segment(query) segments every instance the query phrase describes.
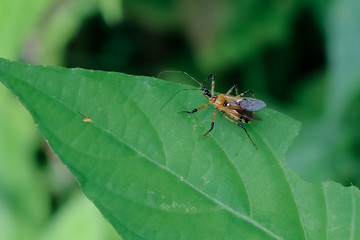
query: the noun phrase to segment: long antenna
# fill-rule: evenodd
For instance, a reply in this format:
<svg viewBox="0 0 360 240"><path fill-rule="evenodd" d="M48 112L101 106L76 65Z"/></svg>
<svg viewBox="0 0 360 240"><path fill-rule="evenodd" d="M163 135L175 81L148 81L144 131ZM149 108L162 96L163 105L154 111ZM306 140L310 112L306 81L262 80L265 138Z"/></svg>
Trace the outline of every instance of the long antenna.
<svg viewBox="0 0 360 240"><path fill-rule="evenodd" d="M200 85L198 86L202 86L202 84L189 74L186 72L182 71L170 70L166 70L168 71L163 71L159 73L158 78L165 73L182 73L189 77L190 78L194 81Z"/></svg>
<svg viewBox="0 0 360 240"><path fill-rule="evenodd" d="M181 89L179 90L168 99L163 105L160 110L160 113L166 105L181 91L186 90L201 90L199 89Z"/></svg>

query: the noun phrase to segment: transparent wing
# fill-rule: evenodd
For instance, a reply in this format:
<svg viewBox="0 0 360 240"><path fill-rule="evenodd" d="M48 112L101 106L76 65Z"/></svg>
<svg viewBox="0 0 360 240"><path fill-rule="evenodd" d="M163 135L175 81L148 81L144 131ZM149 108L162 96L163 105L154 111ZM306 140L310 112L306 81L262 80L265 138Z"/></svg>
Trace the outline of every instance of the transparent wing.
<svg viewBox="0 0 360 240"><path fill-rule="evenodd" d="M238 103L240 107L247 111L251 111L252 112L260 110L266 107L266 106L265 102L262 101L257 99L251 98L242 98Z"/></svg>
<svg viewBox="0 0 360 240"><path fill-rule="evenodd" d="M240 114L239 119L241 118L243 119L247 119L250 121L248 122L256 120L261 121L262 119L254 114L254 113L249 111L243 110L236 110L237 113Z"/></svg>

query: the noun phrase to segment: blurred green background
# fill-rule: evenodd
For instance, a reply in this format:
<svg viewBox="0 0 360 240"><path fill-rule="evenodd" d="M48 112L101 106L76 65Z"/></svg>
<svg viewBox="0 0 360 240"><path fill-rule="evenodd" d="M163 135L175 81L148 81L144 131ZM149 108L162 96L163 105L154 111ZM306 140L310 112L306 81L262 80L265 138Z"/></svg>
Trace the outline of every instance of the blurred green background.
<svg viewBox="0 0 360 240"><path fill-rule="evenodd" d="M0 0L0 57L35 64L56 65L121 72L139 75L157 76L162 70L173 70L186 71L200 81L213 72L216 76L216 90L223 93L236 83L241 90L251 89L272 108L289 115L303 123L302 131L288 152L287 161L291 168L309 181L334 180L347 186L352 185L360 186L360 26L360 0L313 1L307 0L270 1L228 0L70 0ZM92 204L82 194L66 167L54 156L46 143L39 135L29 115L4 86L0 87L0 239L120 239ZM163 76L168 80L189 81L183 74Z"/></svg>

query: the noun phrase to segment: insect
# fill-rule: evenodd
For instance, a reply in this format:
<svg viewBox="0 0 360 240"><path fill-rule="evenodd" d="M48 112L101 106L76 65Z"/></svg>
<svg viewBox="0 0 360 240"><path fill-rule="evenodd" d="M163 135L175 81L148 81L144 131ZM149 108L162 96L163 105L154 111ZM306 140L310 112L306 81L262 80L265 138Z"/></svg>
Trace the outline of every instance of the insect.
<svg viewBox="0 0 360 240"><path fill-rule="evenodd" d="M216 112L219 111L223 114L226 119L235 124L243 129L254 146L256 147L256 145L250 136L245 128L242 123L249 123L255 120L262 120L253 113L256 111L258 111L266 107L266 104L262 101L255 98L254 93L250 90L247 90L237 95L237 90L235 85L230 88L225 94L214 94L215 82L215 74L210 74L208 78L205 79L203 83L200 83L195 79L186 73L185 74L191 78L200 85L200 89L202 93L209 101L207 104L201 106L190 111L181 111L190 114L196 113L200 110L213 105L215 108L212 118L211 127L204 135L205 136L213 130L215 121ZM211 91L204 87L204 85L207 80L211 80ZM195 89L182 89L177 92L164 104L162 108L178 93L182 90L197 90ZM254 96L254 98L243 97L244 95L250 93ZM236 96L230 95L235 88Z"/></svg>
<svg viewBox="0 0 360 240"><path fill-rule="evenodd" d="M94 121L84 113L80 112L79 113L82 117L83 118L83 122L85 122L90 123Z"/></svg>

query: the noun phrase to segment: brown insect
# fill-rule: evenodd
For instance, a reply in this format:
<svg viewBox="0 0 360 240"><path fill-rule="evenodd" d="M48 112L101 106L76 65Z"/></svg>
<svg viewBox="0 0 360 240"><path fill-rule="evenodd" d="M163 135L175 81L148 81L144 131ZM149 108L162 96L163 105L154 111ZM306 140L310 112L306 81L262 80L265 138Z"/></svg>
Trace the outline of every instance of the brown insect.
<svg viewBox="0 0 360 240"><path fill-rule="evenodd" d="M230 95L234 89L237 90L235 85L230 88L225 94L214 94L215 82L215 77L212 73L203 83L200 83L195 79L186 73L184 73L200 85L200 89L205 97L209 99L209 103L194 109L190 111L181 111L191 114L198 112L198 111L212 105L216 108L215 109L212 117L211 128L203 135L205 136L211 131L213 130L215 120L216 112L219 111L223 114L226 119L232 122L237 125L243 129L254 146L256 146L245 128L241 123L249 123L255 120L262 120L253 113L256 111L258 111L266 107L266 104L262 101L255 98L254 94L251 90L246 90L246 91L235 96ZM205 82L210 79L212 82L210 91L204 87ZM195 89L182 89L177 92L164 104L162 108L178 93L182 90L197 90ZM254 98L243 97L244 95L250 93L254 96Z"/></svg>
<svg viewBox="0 0 360 240"><path fill-rule="evenodd" d="M85 122L90 123L94 121L84 113L80 112L79 113L82 117L83 118L83 122Z"/></svg>

